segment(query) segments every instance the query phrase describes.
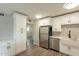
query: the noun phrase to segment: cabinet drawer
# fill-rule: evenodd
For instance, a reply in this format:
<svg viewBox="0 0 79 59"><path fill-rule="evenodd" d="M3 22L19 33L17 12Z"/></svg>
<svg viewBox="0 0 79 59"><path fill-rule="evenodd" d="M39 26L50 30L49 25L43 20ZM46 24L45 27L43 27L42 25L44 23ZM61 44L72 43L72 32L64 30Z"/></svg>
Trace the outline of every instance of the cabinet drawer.
<svg viewBox="0 0 79 59"><path fill-rule="evenodd" d="M71 55L75 56L79 56L79 48L77 47L71 47L70 54Z"/></svg>
<svg viewBox="0 0 79 59"><path fill-rule="evenodd" d="M79 56L79 47L75 45L75 47L72 43L72 45L68 45L64 44L65 42L66 41L61 41L60 44L60 52L65 53L69 55L75 56ZM71 42L70 41L70 43L71 43Z"/></svg>
<svg viewBox="0 0 79 59"><path fill-rule="evenodd" d="M8 56L8 52L7 45L3 44L5 45L1 45L0 48L0 56Z"/></svg>
<svg viewBox="0 0 79 59"><path fill-rule="evenodd" d="M60 52L70 55L70 51L71 47L69 46L63 45L65 44L60 43Z"/></svg>

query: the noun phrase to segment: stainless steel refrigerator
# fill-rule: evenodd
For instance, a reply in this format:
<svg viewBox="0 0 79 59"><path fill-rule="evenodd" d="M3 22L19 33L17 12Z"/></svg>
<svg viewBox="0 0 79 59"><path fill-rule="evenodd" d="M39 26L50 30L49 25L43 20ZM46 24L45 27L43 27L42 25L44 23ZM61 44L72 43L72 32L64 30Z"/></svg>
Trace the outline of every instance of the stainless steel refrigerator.
<svg viewBox="0 0 79 59"><path fill-rule="evenodd" d="M52 26L41 26L39 29L39 45L42 47L46 48L50 48L50 36L52 36Z"/></svg>

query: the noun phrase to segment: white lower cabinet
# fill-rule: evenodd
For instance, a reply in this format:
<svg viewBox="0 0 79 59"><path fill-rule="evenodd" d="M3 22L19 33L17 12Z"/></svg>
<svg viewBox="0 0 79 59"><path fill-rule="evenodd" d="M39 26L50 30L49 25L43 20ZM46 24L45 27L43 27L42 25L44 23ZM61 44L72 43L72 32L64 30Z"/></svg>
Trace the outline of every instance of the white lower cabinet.
<svg viewBox="0 0 79 59"><path fill-rule="evenodd" d="M79 47L77 46L75 46L71 45L73 46L69 45L63 44L65 43L60 41L60 52L64 53L68 55L75 56L79 56ZM71 43L71 42L70 41L70 43Z"/></svg>
<svg viewBox="0 0 79 59"><path fill-rule="evenodd" d="M11 43L8 43L7 47L8 51L8 55L11 56L15 55L15 42Z"/></svg>
<svg viewBox="0 0 79 59"><path fill-rule="evenodd" d="M6 41L2 42L2 44L0 46L0 56L11 56L15 55L15 42L12 41L8 42L4 42Z"/></svg>
<svg viewBox="0 0 79 59"><path fill-rule="evenodd" d="M2 44L1 46L0 44L0 56L8 56L8 52L7 45L6 44Z"/></svg>
<svg viewBox="0 0 79 59"><path fill-rule="evenodd" d="M71 55L75 56L79 56L79 47L71 47L70 54Z"/></svg>
<svg viewBox="0 0 79 59"><path fill-rule="evenodd" d="M60 44L60 52L64 53L69 55L70 51L69 52L70 47L65 45L61 43Z"/></svg>

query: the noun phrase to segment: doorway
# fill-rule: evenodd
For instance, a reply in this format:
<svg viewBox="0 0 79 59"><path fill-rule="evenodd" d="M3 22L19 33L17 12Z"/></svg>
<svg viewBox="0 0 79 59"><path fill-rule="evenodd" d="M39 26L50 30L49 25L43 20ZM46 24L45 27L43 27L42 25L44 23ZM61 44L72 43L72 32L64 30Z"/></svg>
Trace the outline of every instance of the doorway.
<svg viewBox="0 0 79 59"><path fill-rule="evenodd" d="M27 44L28 48L31 48L33 45L33 24L31 24L27 23Z"/></svg>

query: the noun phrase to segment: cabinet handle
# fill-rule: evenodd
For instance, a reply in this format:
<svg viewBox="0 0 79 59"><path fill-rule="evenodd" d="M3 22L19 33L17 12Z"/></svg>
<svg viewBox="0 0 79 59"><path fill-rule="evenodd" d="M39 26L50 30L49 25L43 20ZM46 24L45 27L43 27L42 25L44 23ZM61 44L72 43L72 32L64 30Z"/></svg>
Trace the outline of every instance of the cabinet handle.
<svg viewBox="0 0 79 59"><path fill-rule="evenodd" d="M7 46L7 49L12 48L9 46Z"/></svg>
<svg viewBox="0 0 79 59"><path fill-rule="evenodd" d="M57 28L54 29L57 30Z"/></svg>
<svg viewBox="0 0 79 59"><path fill-rule="evenodd" d="M7 44L10 45L10 43Z"/></svg>
<svg viewBox="0 0 79 59"><path fill-rule="evenodd" d="M69 51L71 48L69 45L68 47Z"/></svg>

